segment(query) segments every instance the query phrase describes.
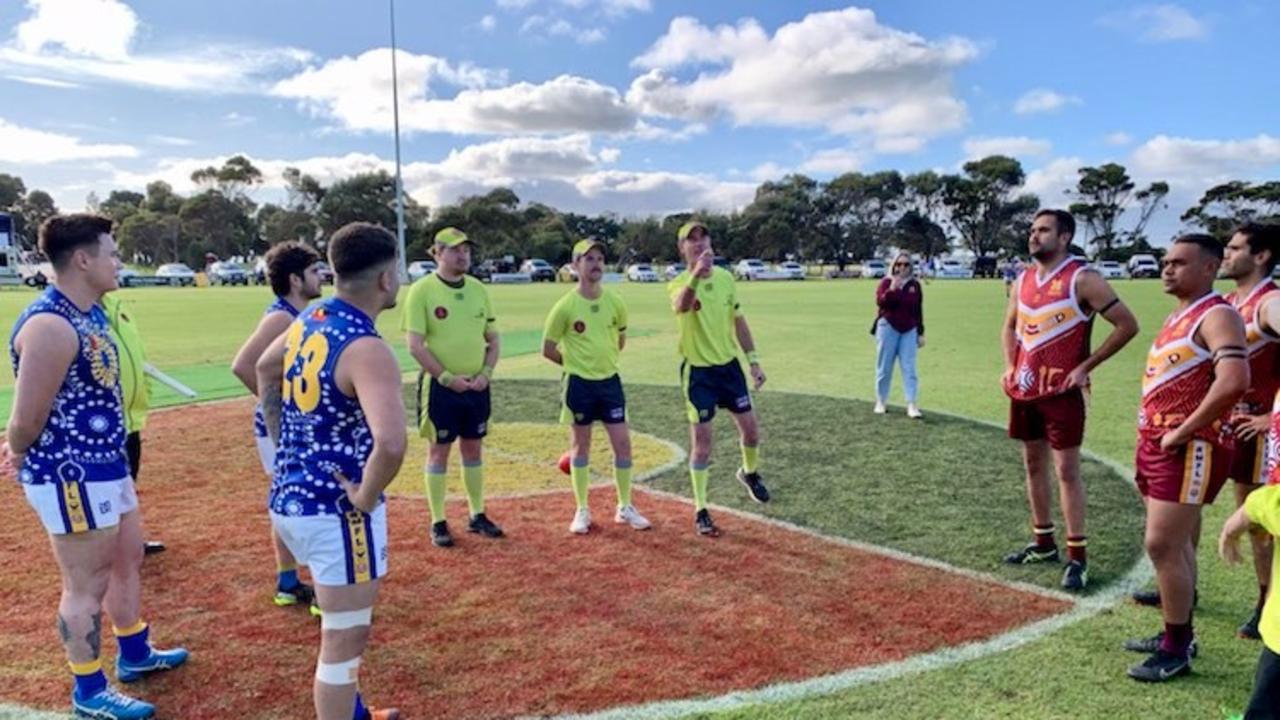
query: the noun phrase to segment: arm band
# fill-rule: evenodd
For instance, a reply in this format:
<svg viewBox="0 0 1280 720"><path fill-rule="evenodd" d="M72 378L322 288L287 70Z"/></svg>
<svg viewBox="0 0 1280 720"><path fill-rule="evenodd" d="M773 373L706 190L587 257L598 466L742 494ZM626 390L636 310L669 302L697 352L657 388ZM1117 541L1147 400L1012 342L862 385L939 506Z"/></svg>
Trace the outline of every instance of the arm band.
<svg viewBox="0 0 1280 720"><path fill-rule="evenodd" d="M1216 363L1222 360L1229 359L1247 359L1247 353L1245 348L1237 346L1229 346L1220 348L1213 353L1213 362Z"/></svg>
<svg viewBox="0 0 1280 720"><path fill-rule="evenodd" d="M484 365L479 374L484 376L487 379L491 379L494 371L494 367L490 365Z"/></svg>
<svg viewBox="0 0 1280 720"><path fill-rule="evenodd" d="M750 364L759 364L759 353L753 350L746 352L746 356Z"/></svg>
<svg viewBox="0 0 1280 720"><path fill-rule="evenodd" d="M451 383L455 376L450 372L444 369L436 378L438 383L443 386L447 386Z"/></svg>
<svg viewBox="0 0 1280 720"><path fill-rule="evenodd" d="M1120 299L1117 296L1108 303L1098 311L1098 315L1099 314L1105 315L1106 312L1116 305L1120 303Z"/></svg>

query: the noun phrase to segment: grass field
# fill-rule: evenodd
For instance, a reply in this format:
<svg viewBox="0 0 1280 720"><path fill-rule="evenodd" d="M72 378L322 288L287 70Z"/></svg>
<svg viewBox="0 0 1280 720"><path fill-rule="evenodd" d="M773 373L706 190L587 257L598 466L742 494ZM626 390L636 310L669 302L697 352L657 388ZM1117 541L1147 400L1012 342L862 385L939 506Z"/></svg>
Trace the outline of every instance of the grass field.
<svg viewBox="0 0 1280 720"><path fill-rule="evenodd" d="M1017 464L1017 447L999 432L931 414L924 423L909 423L898 413L882 418L871 415L865 402L872 390L874 345L867 331L874 313L871 281L743 285L738 289L771 380L759 400L765 431L764 471L781 492L765 514L832 534L900 549L980 571L999 573L997 555L1026 536L1026 517ZM1213 555L1211 541L1201 554L1201 604L1196 620L1203 648L1193 677L1164 687L1140 686L1123 676L1124 667L1139 658L1118 649L1123 638L1148 634L1157 628L1157 614L1124 604L1013 650L950 667L806 699L728 711L730 717L828 718L833 717L938 718L1219 717L1244 705L1259 645L1234 639L1234 628L1252 606L1255 587L1249 570L1227 570ZM995 281L936 282L925 287L928 346L920 354L923 408L1002 423L1008 406L996 383L1002 367L998 328L1005 305L1003 286ZM236 392L225 366L267 302L262 288L138 289L121 291L132 305L153 362L215 398ZM636 428L684 444L675 385L674 327L661 286L619 286L629 306L634 336L622 358ZM1127 467L1134 447L1134 422L1143 354L1170 305L1155 282L1123 281L1116 286L1142 323L1142 332L1128 348L1095 374L1086 449ZM1099 587L1125 573L1140 554L1141 508L1132 490L1100 464L1089 463L1092 579ZM543 315L566 286L492 287L505 347L496 380L554 380L557 371L536 354ZM495 406L495 420L555 422L553 383L511 382ZM733 449L727 424L720 429L711 501L748 509L730 477ZM32 294L6 291L0 295L3 332ZM1227 494L1206 515L1205 536L1214 538L1231 503ZM685 493L686 477L675 471L655 480L658 488ZM1005 573L1009 579L1052 585L1056 572ZM399 346L398 314L392 310L378 325ZM862 487L848 479L883 475L888 481ZM12 386L12 374L4 369L0 389Z"/></svg>

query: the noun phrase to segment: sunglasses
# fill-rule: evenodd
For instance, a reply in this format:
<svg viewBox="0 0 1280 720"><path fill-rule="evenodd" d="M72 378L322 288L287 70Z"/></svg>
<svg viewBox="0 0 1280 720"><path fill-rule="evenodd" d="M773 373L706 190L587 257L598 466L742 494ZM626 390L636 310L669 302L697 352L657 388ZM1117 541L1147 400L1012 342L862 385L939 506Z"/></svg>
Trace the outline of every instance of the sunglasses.
<svg viewBox="0 0 1280 720"><path fill-rule="evenodd" d="M910 267L909 263L894 263L893 266L894 268L903 267Z"/></svg>

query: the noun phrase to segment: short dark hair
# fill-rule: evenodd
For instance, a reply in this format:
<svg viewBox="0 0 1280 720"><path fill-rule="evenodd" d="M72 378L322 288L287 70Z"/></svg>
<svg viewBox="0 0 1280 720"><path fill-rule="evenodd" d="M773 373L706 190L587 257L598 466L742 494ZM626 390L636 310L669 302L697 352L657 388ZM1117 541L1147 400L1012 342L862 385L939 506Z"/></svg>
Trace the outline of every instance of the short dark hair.
<svg viewBox="0 0 1280 720"><path fill-rule="evenodd" d="M1197 246L1206 254L1211 256L1220 261L1224 258L1224 244L1212 235L1201 233L1188 233L1180 236L1175 240L1175 244L1193 244Z"/></svg>
<svg viewBox="0 0 1280 720"><path fill-rule="evenodd" d="M395 259L397 254L397 242L395 236L383 226L365 222L352 222L340 228L331 235L328 246L328 258L337 279L354 279L369 269Z"/></svg>
<svg viewBox="0 0 1280 720"><path fill-rule="evenodd" d="M1038 218L1042 216L1052 216L1055 220L1056 227L1059 234L1067 234L1073 238L1076 230L1076 224L1073 215L1065 210L1057 209L1042 209L1035 214L1034 218Z"/></svg>
<svg viewBox="0 0 1280 720"><path fill-rule="evenodd" d="M290 275L302 276L307 269L322 258L317 251L304 243L293 241L276 244L265 255L266 274L275 295L282 297L288 294L291 288Z"/></svg>
<svg viewBox="0 0 1280 720"><path fill-rule="evenodd" d="M40 226L38 238L38 247L56 269L63 267L78 248L92 246L96 249L102 235L112 233L112 219L89 213L78 213L68 215L51 217Z"/></svg>
<svg viewBox="0 0 1280 720"><path fill-rule="evenodd" d="M1270 223L1247 222L1235 228L1232 234L1239 234L1244 235L1248 243L1251 254L1256 254L1266 251L1270 251L1270 257L1265 268L1268 274L1272 273L1280 259L1280 224Z"/></svg>

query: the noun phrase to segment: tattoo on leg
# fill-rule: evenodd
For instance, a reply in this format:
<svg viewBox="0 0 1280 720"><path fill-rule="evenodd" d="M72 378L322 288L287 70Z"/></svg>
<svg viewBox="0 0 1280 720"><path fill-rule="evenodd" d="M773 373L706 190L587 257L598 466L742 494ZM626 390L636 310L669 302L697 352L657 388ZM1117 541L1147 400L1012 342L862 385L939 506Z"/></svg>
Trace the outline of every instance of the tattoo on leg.
<svg viewBox="0 0 1280 720"><path fill-rule="evenodd" d="M71 636L69 626L65 618L59 612L57 615L57 626L60 638L64 645L65 645L71 641Z"/></svg>
<svg viewBox="0 0 1280 720"><path fill-rule="evenodd" d="M86 642L90 648L95 659L100 656L101 648L101 627L102 615L99 611L91 616L92 621L92 628L85 638Z"/></svg>

